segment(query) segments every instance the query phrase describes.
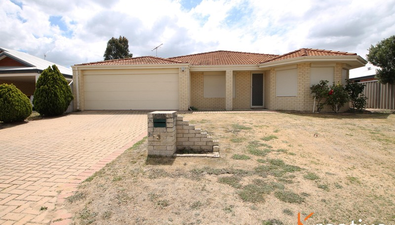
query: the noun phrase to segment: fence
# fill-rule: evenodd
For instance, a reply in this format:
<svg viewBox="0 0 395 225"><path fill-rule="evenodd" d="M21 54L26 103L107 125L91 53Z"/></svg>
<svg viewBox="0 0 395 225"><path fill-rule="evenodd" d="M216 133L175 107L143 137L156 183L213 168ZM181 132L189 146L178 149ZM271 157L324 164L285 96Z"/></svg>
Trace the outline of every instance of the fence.
<svg viewBox="0 0 395 225"><path fill-rule="evenodd" d="M367 81L361 82L359 83L364 84L366 85L363 94L368 98L367 100L367 104L366 108L383 109L388 109L395 110L395 84L381 84L377 80L373 81Z"/></svg>

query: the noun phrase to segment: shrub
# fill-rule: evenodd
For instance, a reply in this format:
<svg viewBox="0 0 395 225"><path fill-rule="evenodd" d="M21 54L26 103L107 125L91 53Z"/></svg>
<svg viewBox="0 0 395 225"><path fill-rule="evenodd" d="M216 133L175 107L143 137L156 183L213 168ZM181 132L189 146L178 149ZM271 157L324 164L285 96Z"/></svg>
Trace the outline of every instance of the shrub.
<svg viewBox="0 0 395 225"><path fill-rule="evenodd" d="M327 98L329 90L328 83L330 82L326 80L322 80L317 84L313 85L310 87L311 91L317 102L316 104L316 108L317 112L319 112L324 108L325 104L324 99Z"/></svg>
<svg viewBox="0 0 395 225"><path fill-rule="evenodd" d="M346 83L345 89L348 93L352 106L353 109L358 111L362 111L366 106L366 102L367 98L362 93L366 85L355 82L351 82L350 80L347 80L347 85Z"/></svg>
<svg viewBox="0 0 395 225"><path fill-rule="evenodd" d="M50 66L42 72L38 80L36 85L36 89L34 93L34 98L33 103L35 108L37 112L44 116L55 116L63 114L67 109L70 103L74 99L70 88L66 80L60 72L56 65L53 65L52 68Z"/></svg>
<svg viewBox="0 0 395 225"><path fill-rule="evenodd" d="M3 121L4 123L15 122L20 122L25 120L32 112L32 106L27 96L20 91L15 85L11 84L0 84L0 121Z"/></svg>
<svg viewBox="0 0 395 225"><path fill-rule="evenodd" d="M344 104L348 102L349 101L349 97L347 92L342 85L338 83L339 84L334 84L330 87L330 91L328 92L328 96L326 102L330 107L331 105L332 110L337 113L338 111L339 113L340 108L344 106Z"/></svg>

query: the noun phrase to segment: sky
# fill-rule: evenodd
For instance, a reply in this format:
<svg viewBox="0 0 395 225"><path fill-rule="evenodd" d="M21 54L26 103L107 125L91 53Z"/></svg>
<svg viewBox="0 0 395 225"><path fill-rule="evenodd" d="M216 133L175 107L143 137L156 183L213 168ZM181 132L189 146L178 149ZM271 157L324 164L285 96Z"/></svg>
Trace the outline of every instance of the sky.
<svg viewBox="0 0 395 225"><path fill-rule="evenodd" d="M129 41L129 49L133 56L155 56L157 51L152 51L157 45L164 44L158 48L157 56L163 58L210 51L223 50L275 54L283 54L302 48L314 48L357 53L365 59L370 46L395 34L395 0L262 0L82 0L0 0L0 47L22 51L45 59L68 67L77 64L98 61L102 61L107 42L111 37L125 36Z"/></svg>

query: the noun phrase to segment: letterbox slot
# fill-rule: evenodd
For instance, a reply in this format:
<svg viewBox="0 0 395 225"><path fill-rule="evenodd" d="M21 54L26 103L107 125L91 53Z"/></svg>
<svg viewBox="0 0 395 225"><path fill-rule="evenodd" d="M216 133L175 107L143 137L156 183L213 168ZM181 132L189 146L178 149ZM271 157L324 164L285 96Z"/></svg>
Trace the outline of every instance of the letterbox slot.
<svg viewBox="0 0 395 225"><path fill-rule="evenodd" d="M154 123L154 127L166 127L166 119L155 119L154 117L153 121Z"/></svg>

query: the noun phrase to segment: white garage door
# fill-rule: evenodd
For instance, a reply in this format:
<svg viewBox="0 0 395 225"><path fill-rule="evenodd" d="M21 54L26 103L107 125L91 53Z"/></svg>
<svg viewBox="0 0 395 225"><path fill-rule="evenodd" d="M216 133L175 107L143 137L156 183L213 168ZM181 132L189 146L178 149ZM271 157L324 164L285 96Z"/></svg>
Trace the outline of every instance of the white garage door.
<svg viewBox="0 0 395 225"><path fill-rule="evenodd" d="M85 110L178 110L178 70L144 70L136 71L131 71L84 71L84 90Z"/></svg>

